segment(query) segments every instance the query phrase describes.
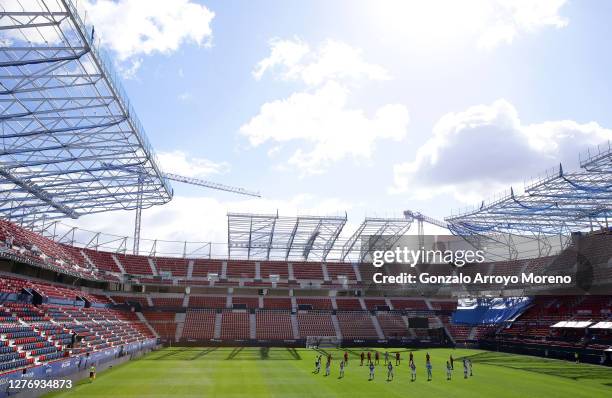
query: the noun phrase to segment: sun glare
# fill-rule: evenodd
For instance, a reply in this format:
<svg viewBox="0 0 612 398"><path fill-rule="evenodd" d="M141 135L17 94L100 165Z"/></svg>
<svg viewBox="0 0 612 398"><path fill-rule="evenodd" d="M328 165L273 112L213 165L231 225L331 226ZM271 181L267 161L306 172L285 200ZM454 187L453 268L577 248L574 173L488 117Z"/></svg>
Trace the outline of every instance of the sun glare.
<svg viewBox="0 0 612 398"><path fill-rule="evenodd" d="M421 46L438 46L457 45L479 34L490 24L495 22L491 5L478 0L464 1L441 0L423 1L384 0L368 3L367 12L371 17L372 26L382 40L399 40L408 45Z"/></svg>

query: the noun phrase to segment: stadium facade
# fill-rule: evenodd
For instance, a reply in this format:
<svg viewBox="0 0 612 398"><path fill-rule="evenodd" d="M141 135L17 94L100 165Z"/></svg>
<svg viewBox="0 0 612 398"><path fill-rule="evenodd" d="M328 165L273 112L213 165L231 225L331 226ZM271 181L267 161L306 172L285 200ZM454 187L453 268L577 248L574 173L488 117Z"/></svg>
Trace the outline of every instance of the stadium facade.
<svg viewBox="0 0 612 398"><path fill-rule="evenodd" d="M228 240L221 256L207 244L184 242L182 249L165 256L162 242L153 241L146 249L123 238L69 228L61 233L62 220L104 211L140 209L169 202L174 194L131 105L96 42L95 30L83 22L72 0L32 2L32 10L2 10L0 28L9 35L0 44L0 122L3 145L0 160L0 394L5 397L9 380L77 377L93 363L102 368L136 357L161 345L236 346L333 346L448 347L463 345L571 360L577 352L583 361L609 365L612 340L612 231L608 224L612 209L612 148L608 145L582 157L579 171L565 172L562 166L524 187L438 222L411 212L398 219L366 218L346 240L340 237L348 218L228 213ZM434 222L474 248L488 247L495 256L482 263L461 266L416 264L405 275L432 274L435 284L375 284L372 251L394 249L417 221L421 238L422 222ZM570 272L575 283L569 286L556 279L547 284L507 282L503 276L523 274L546 278ZM459 274L486 277L483 284L448 283L441 277ZM387 273L398 271L393 263L384 267Z"/></svg>

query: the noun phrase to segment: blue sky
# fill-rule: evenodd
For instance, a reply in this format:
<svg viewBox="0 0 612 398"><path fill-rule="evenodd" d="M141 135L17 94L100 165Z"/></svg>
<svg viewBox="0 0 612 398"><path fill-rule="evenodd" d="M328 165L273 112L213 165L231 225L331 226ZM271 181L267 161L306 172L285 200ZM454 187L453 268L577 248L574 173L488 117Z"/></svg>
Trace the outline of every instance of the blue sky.
<svg viewBox="0 0 612 398"><path fill-rule="evenodd" d="M279 212L283 214L349 214L348 232L366 216L400 217L403 209L417 210L441 219L455 209L475 203L509 186L521 188L524 179L562 163L575 168L580 151L611 138L609 71L612 67L610 47L612 3L605 1L469 1L465 2L343 1L119 1L100 0L88 2L88 12L106 48L113 54L127 90L165 170L262 191L265 198L259 201L174 183L175 201L163 207L145 211L143 237L224 241L226 211ZM122 215L85 217L79 222L85 227L129 235L132 228ZM117 23L131 28L117 32Z"/></svg>

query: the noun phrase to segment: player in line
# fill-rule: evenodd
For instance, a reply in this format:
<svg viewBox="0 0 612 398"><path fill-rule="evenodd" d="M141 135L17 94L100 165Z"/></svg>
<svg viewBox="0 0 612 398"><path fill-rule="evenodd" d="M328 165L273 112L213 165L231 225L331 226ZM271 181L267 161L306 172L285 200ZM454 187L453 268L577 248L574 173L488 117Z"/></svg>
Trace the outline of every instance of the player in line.
<svg viewBox="0 0 612 398"><path fill-rule="evenodd" d="M400 364L400 353L399 351L395 353L395 358L396 366L399 366Z"/></svg>
<svg viewBox="0 0 612 398"><path fill-rule="evenodd" d="M346 350L344 353L344 359L345 365L348 365L348 360L349 358L348 353Z"/></svg>
<svg viewBox="0 0 612 398"><path fill-rule="evenodd" d="M379 363L380 357L380 353L377 351L375 351L375 365L378 365Z"/></svg>
<svg viewBox="0 0 612 398"><path fill-rule="evenodd" d="M391 361L388 361L387 368L388 368L387 377L387 381L392 381L394 377L393 365L392 365Z"/></svg>
<svg viewBox="0 0 612 398"><path fill-rule="evenodd" d="M315 371L314 369L313 373L316 374L320 373L321 363L321 355L318 355L315 360Z"/></svg>
<svg viewBox="0 0 612 398"><path fill-rule="evenodd" d="M364 355L365 357L363 350L360 355L360 366L363 366L364 360Z"/></svg>
<svg viewBox="0 0 612 398"><path fill-rule="evenodd" d="M369 366L372 362L371 352L369 351L368 350L367 355L368 364Z"/></svg>
<svg viewBox="0 0 612 398"><path fill-rule="evenodd" d="M375 372L375 367L374 363L370 362L369 369L369 379L367 380L371 381L374 380Z"/></svg>
<svg viewBox="0 0 612 398"><path fill-rule="evenodd" d="M330 375L331 361L332 359L331 354L329 354L326 361L326 369L325 376L329 376Z"/></svg>
<svg viewBox="0 0 612 398"><path fill-rule="evenodd" d="M429 354L427 354L426 367L428 379L428 381L432 381L432 366L431 362L429 358Z"/></svg>
<svg viewBox="0 0 612 398"><path fill-rule="evenodd" d="M384 356L384 364L386 365L389 361L389 355L388 351L385 351Z"/></svg>
<svg viewBox="0 0 612 398"><path fill-rule="evenodd" d="M409 366L411 370L411 380L412 382L416 381L416 366L413 360L410 360Z"/></svg>

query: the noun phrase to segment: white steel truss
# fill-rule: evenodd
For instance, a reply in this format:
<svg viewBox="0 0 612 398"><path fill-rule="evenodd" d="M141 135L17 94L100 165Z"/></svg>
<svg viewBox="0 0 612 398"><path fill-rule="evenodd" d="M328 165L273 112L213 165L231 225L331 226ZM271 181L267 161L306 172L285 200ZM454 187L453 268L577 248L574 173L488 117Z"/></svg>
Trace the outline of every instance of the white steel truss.
<svg viewBox="0 0 612 398"><path fill-rule="evenodd" d="M168 202L172 197L172 189L157 165L154 153L135 112L112 70L109 60L95 43L94 28L85 25L71 0L13 0L0 3L0 135L2 144L0 151L0 217L31 225L44 219L49 220L119 209L133 209L140 205L145 208Z"/></svg>

